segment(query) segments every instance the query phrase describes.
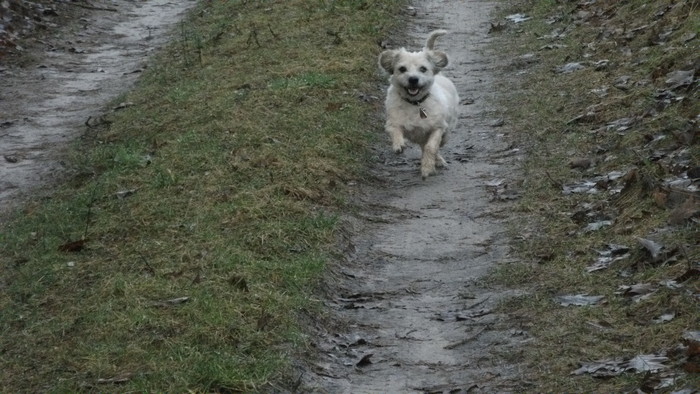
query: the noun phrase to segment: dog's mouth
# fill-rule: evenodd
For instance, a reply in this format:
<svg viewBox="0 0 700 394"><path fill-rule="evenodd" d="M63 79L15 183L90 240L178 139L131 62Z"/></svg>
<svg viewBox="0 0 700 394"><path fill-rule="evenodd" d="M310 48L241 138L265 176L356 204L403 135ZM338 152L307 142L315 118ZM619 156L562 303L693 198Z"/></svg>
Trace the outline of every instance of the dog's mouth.
<svg viewBox="0 0 700 394"><path fill-rule="evenodd" d="M410 87L405 89L410 96L415 96L419 94L421 89L417 87Z"/></svg>

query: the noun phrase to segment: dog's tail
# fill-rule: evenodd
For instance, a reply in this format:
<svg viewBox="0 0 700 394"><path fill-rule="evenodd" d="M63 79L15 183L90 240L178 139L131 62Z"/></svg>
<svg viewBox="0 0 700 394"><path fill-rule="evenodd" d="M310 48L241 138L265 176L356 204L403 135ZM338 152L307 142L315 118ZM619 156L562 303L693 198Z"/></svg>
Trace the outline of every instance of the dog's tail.
<svg viewBox="0 0 700 394"><path fill-rule="evenodd" d="M446 34L447 34L447 30L435 30L430 33L428 39L427 38L425 49L429 50L433 50L434 49L434 45L437 38Z"/></svg>

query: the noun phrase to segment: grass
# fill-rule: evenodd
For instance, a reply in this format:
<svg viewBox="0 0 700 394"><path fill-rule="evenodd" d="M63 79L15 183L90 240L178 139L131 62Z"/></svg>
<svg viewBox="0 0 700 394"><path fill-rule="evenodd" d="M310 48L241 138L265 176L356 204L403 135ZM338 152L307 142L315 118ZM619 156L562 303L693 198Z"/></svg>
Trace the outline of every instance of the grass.
<svg viewBox="0 0 700 394"><path fill-rule="evenodd" d="M177 29L174 42L151 63L134 90L115 101L132 104L108 115L109 124L87 130L70 159L76 175L46 200L29 202L0 233L0 328L0 392L150 391L163 392L258 391L281 385L290 373L290 353L306 346L299 319L321 307L309 296L331 254L337 226L337 209L342 209L348 182L364 175L367 145L380 134L374 116L380 103L359 98L377 91L376 42L390 30L401 0L369 6L361 1L203 1Z"/></svg>
<svg viewBox="0 0 700 394"><path fill-rule="evenodd" d="M683 350L683 333L699 329L697 293L700 289L697 276L682 282L679 289L662 285L697 267L700 256L698 220L678 209L683 202L697 209L697 192L676 192L665 182L698 165L700 146L691 126L700 110L697 84L673 92L685 98L665 105L654 95L668 88L665 83L668 72L692 68L696 61L698 38L686 41L697 29L700 19L697 2L671 3L660 1L597 2L589 7L577 2L517 1L505 2L500 16L523 12L533 19L495 33L504 63L500 105L513 128L513 138L529 152L524 164L523 197L515 213L528 219L514 223L512 230L522 262L501 266L490 280L510 286L526 286L530 294L509 301L500 307L527 327L536 340L526 348L517 361L524 361L529 379L538 392L626 392L657 385L659 374L627 373L608 379L570 375L583 362L652 354L668 354L669 375L676 378L673 388L699 387L698 373L684 373L687 359ZM612 172L619 171L627 177L595 193L563 194L563 186ZM611 243L629 246L631 256L603 270L588 273L586 269L598 256L598 252ZM563 307L554 302L555 295L580 294L605 295L605 304L586 307ZM658 290L647 298L635 301L620 292L620 286L651 282ZM672 252L660 262L651 262L637 238L654 239ZM552 71L569 62L585 62L586 69L562 75ZM606 127L611 123L626 116L637 119L626 131ZM613 223L597 231L583 230L590 223L607 219ZM587 169L571 168L572 159L591 159L592 165ZM652 320L669 311L676 317L664 324L655 324ZM516 56L532 53L537 60L528 64L518 60ZM631 83L621 88L613 87L621 76L628 76ZM607 59L607 66L596 69L594 62ZM557 39L545 37L556 31L565 34ZM549 43L560 47L542 48Z"/></svg>

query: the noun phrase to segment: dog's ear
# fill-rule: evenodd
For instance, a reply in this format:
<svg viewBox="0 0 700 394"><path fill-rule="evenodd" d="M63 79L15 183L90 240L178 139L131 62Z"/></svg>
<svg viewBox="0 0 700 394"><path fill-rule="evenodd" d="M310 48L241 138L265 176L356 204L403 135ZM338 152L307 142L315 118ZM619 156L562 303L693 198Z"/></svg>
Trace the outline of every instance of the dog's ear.
<svg viewBox="0 0 700 394"><path fill-rule="evenodd" d="M379 60L378 62L380 67L390 74L393 74L394 65L395 61L398 51L396 50L387 50L382 52L379 56Z"/></svg>
<svg viewBox="0 0 700 394"><path fill-rule="evenodd" d="M428 57L430 61L434 64L436 68L436 72L437 72L448 65L448 58L446 53L438 50L428 51Z"/></svg>

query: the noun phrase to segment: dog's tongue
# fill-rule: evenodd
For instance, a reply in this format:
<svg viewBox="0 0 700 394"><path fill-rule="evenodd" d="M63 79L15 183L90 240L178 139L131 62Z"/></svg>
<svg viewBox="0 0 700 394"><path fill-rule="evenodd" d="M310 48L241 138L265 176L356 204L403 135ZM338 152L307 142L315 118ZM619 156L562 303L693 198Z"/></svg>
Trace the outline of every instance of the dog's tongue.
<svg viewBox="0 0 700 394"><path fill-rule="evenodd" d="M417 95L418 94L420 89L412 89L410 88L407 90L410 95L413 96Z"/></svg>

